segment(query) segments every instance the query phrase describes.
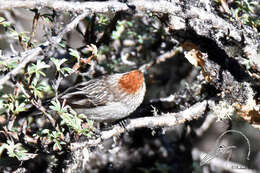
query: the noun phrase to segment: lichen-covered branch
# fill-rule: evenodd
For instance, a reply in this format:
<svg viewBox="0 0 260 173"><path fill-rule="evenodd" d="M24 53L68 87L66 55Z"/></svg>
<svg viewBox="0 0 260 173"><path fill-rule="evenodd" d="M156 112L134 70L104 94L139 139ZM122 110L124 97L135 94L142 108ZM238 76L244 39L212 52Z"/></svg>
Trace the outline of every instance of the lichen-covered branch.
<svg viewBox="0 0 260 173"><path fill-rule="evenodd" d="M63 11L80 12L87 11L90 13L88 14L95 13L101 13L114 12L123 10L127 10L128 8L126 4L117 2L83 2L85 3L77 2L58 1L46 0L39 0L41 1L35 0L23 1L19 0L11 1L13 0L8 0L6 1L2 1L0 4L0 10L7 10L11 8L45 8L43 7L51 8L57 10Z"/></svg>
<svg viewBox="0 0 260 173"><path fill-rule="evenodd" d="M259 73L260 66L259 63L260 51L260 37L253 29L240 23L234 22L233 23L218 16L214 13L210 7L212 6L212 2L208 1L204 4L200 4L205 8L195 6L195 4L189 3L177 2L157 1L153 2L144 0L134 0L130 2L131 6L135 7L135 10L145 12L161 13L169 15L169 29L173 31L180 31L185 32L189 30L195 32L195 33L190 32L186 37L195 36L194 34L208 38L212 40L230 57L240 60L244 54L254 62ZM18 0L14 1L9 0L0 2L0 10L4 10L14 8L39 8L48 7L57 10L77 12L99 13L114 13L118 11L126 11L130 9L125 3L115 2L87 2L81 3L77 2L55 1L22 1ZM228 42L233 44L226 46Z"/></svg>
<svg viewBox="0 0 260 173"><path fill-rule="evenodd" d="M130 119L128 124L124 127L120 126L115 126L113 129L106 131L101 132L101 137L98 139L93 141L89 141L89 145L96 145L102 141L110 138L114 136L117 136L127 131L133 130L139 128L145 127L149 128L162 127L170 127L182 124L188 121L194 120L199 118L203 116L207 107L207 101L203 101L198 103L183 111L176 113L168 113L155 116L151 117L146 117L134 119Z"/></svg>

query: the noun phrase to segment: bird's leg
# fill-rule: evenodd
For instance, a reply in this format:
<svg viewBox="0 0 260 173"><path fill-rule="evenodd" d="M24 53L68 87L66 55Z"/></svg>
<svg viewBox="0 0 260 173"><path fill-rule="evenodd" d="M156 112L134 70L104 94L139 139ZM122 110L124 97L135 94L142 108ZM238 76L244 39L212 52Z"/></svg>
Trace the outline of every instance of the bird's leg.
<svg viewBox="0 0 260 173"><path fill-rule="evenodd" d="M120 120L118 123L119 126L123 128L128 132L127 127L126 129L127 125L131 122L130 121L129 119L122 119L124 120Z"/></svg>

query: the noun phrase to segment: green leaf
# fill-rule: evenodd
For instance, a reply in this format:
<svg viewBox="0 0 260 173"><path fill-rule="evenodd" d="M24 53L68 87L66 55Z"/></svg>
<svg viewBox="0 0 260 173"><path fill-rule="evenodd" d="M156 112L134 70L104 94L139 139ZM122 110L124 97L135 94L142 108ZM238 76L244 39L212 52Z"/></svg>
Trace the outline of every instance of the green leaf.
<svg viewBox="0 0 260 173"><path fill-rule="evenodd" d="M77 58L78 63L80 60L80 55L78 51L71 48L69 50L69 54L74 57Z"/></svg>
<svg viewBox="0 0 260 173"><path fill-rule="evenodd" d="M138 37L138 43L143 44L143 37L140 35L136 36Z"/></svg>
<svg viewBox="0 0 260 173"><path fill-rule="evenodd" d="M98 15L98 21L97 19L98 24L104 25L108 24L109 20L109 17L102 14L98 14L97 17Z"/></svg>
<svg viewBox="0 0 260 173"><path fill-rule="evenodd" d="M59 46L63 48L67 47L66 46L66 43L64 41L60 41L62 42L58 43Z"/></svg>
<svg viewBox="0 0 260 173"><path fill-rule="evenodd" d="M68 60L66 59L59 59L51 58L52 62L55 64L57 71L62 73L63 75L67 76L67 75L72 73L75 71L71 68L67 67L62 67L61 69L62 64L66 62Z"/></svg>
<svg viewBox="0 0 260 173"><path fill-rule="evenodd" d="M68 60L64 58L62 59L51 58L51 60L55 65L58 72L62 71L61 70L61 65L67 61Z"/></svg>
<svg viewBox="0 0 260 173"><path fill-rule="evenodd" d="M41 77L39 76L46 76L44 72L42 72L43 69L51 67L49 65L42 61L38 60L36 64L31 64L33 65L29 66L28 70L28 74L33 75L31 74L35 74L38 79Z"/></svg>
<svg viewBox="0 0 260 173"><path fill-rule="evenodd" d="M55 101L51 101L51 102L53 106L49 106L49 108L55 111L60 112L61 112L61 105L59 101L57 100Z"/></svg>
<svg viewBox="0 0 260 173"><path fill-rule="evenodd" d="M60 150L61 152L62 148L61 144L57 141L57 142L54 143L53 148L54 151Z"/></svg>
<svg viewBox="0 0 260 173"><path fill-rule="evenodd" d="M27 110L25 107L26 104L24 103L19 104L18 100L16 100L15 105L16 108L14 112L15 115L18 115L19 113Z"/></svg>
<svg viewBox="0 0 260 173"><path fill-rule="evenodd" d="M43 129L43 131L42 129L40 133L43 134L49 134L50 132L50 130L48 129Z"/></svg>
<svg viewBox="0 0 260 173"><path fill-rule="evenodd" d="M61 73L66 76L68 74L70 74L74 72L74 71L76 71L71 68L67 67L63 67L62 69L61 67Z"/></svg>
<svg viewBox="0 0 260 173"><path fill-rule="evenodd" d="M11 23L7 21L6 20L6 19L0 16L0 25L2 25L4 27L10 27L11 25Z"/></svg>
<svg viewBox="0 0 260 173"><path fill-rule="evenodd" d="M8 69L12 70L12 69L16 68L18 64L17 60L10 60L7 65Z"/></svg>
<svg viewBox="0 0 260 173"><path fill-rule="evenodd" d="M23 148L22 144L20 143L15 144L14 141L8 140L7 141L7 142L1 150L6 149L7 151L8 156L11 157L16 157L18 160L23 161L30 159L36 156L36 154L32 154L27 152L27 150Z"/></svg>
<svg viewBox="0 0 260 173"><path fill-rule="evenodd" d="M98 53L98 50L96 46L97 45L91 44L92 49L93 47L93 52L92 52L96 57Z"/></svg>

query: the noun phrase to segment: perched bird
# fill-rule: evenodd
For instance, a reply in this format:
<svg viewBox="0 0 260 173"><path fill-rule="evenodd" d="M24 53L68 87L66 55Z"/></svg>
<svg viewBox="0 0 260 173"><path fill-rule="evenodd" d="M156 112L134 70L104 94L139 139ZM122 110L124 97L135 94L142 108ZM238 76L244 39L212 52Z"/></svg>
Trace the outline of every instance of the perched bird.
<svg viewBox="0 0 260 173"><path fill-rule="evenodd" d="M120 119L124 118L137 109L137 108L142 102L146 91L146 87L144 78L143 73L139 70L134 70L129 72L123 73L114 74L95 79L90 80L86 82L81 83L66 90L58 97L63 100L66 99L66 103L72 107L77 113L82 113L86 115L88 119L95 120L101 122L111 122Z"/></svg>

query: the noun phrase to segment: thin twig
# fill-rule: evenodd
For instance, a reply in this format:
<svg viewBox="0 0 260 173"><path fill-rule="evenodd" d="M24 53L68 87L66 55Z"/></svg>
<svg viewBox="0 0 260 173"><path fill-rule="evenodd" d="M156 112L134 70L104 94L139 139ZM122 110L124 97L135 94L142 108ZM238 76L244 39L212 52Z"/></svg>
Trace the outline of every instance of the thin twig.
<svg viewBox="0 0 260 173"><path fill-rule="evenodd" d="M156 60L156 64L158 64L164 62L168 59L173 57L177 54L182 51L182 47L175 47L174 49L159 56Z"/></svg>
<svg viewBox="0 0 260 173"><path fill-rule="evenodd" d="M14 76L18 74L30 61L34 61L37 55L41 52L42 48L40 47L38 47L34 49L29 51L26 51L26 55L29 55L24 57L26 58L20 58L23 59L19 65L14 69L8 73L2 78L0 80L0 86L1 86L7 82L11 77L12 76Z"/></svg>
<svg viewBox="0 0 260 173"><path fill-rule="evenodd" d="M42 104L38 102L34 99L31 99L31 103L36 107L38 108L36 109L39 109L49 120L54 128L56 127L56 122L55 121L49 113L47 113L46 109L41 105Z"/></svg>
<svg viewBox="0 0 260 173"><path fill-rule="evenodd" d="M172 58L181 51L182 51L182 48L181 47L177 47L172 50L167 52L166 52L155 59L154 59L147 63L141 66L139 70L143 71L143 70L145 71L149 69L149 68L155 64L159 64L166 61L168 59Z"/></svg>
<svg viewBox="0 0 260 173"><path fill-rule="evenodd" d="M49 113L47 113L46 109L38 102L33 98L32 97L29 93L28 94L22 84L18 83L17 84L18 86L22 92L26 97L28 99L29 99L32 104L33 105L39 109L49 120L54 128L55 128L55 123L56 125L55 121Z"/></svg>
<svg viewBox="0 0 260 173"><path fill-rule="evenodd" d="M33 20L32 29L30 34L30 38L28 42L27 43L27 48L32 46L30 45L33 43L31 43L35 36L36 30L38 23L38 19L39 21L40 14L37 9L34 10L35 14Z"/></svg>

